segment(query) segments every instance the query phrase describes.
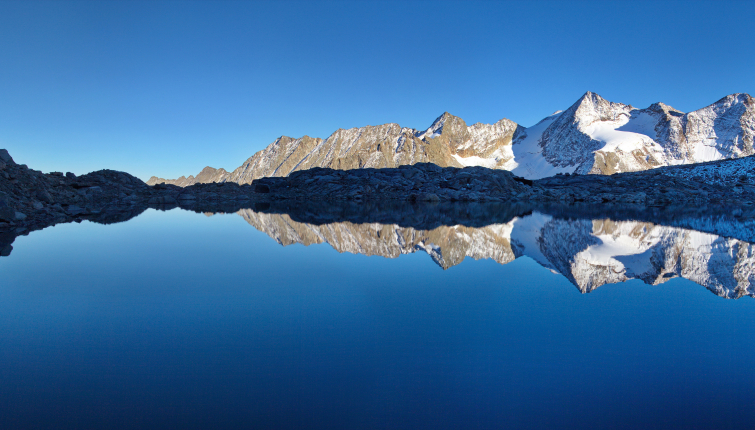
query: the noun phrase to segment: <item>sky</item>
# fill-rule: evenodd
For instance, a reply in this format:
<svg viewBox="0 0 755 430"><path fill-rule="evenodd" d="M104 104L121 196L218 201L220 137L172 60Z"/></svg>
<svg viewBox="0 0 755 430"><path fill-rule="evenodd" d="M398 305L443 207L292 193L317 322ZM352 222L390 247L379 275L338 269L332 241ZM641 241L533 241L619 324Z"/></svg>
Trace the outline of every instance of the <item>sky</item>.
<svg viewBox="0 0 755 430"><path fill-rule="evenodd" d="M0 148L7 148L16 161L38 170L83 173L105 168L127 171L145 180L153 175L169 178L198 173L205 165L231 170L282 135L326 137L338 129L393 122L422 130L446 110L470 123L491 123L505 117L527 127L555 111L566 109L587 91L642 109L659 100L685 112L704 107L729 94L740 92L755 94L755 42L752 31L755 2L568 1L456 2L418 1L309 1L305 2L219 1L0 1Z"/></svg>

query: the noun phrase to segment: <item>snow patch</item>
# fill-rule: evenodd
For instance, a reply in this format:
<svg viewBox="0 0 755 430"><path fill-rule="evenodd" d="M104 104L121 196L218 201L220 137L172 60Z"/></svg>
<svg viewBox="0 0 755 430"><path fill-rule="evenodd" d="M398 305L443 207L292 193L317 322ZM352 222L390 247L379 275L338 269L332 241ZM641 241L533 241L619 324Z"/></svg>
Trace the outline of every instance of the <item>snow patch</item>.
<svg viewBox="0 0 755 430"><path fill-rule="evenodd" d="M577 168L573 166L567 167L556 167L549 163L542 154L542 148L540 144L543 132L562 114L558 113L544 119L537 124L526 129L526 136L522 139L517 141L512 144L512 149L514 156L514 160L506 165L511 166L510 170L516 175L530 179L538 179L554 175L558 173L571 173Z"/></svg>
<svg viewBox="0 0 755 430"><path fill-rule="evenodd" d="M512 159L514 156L510 146L503 147L505 148L500 148L494 152L487 158L476 156L462 157L457 154L452 155L463 167L475 166L480 166L493 169L497 167L500 161Z"/></svg>

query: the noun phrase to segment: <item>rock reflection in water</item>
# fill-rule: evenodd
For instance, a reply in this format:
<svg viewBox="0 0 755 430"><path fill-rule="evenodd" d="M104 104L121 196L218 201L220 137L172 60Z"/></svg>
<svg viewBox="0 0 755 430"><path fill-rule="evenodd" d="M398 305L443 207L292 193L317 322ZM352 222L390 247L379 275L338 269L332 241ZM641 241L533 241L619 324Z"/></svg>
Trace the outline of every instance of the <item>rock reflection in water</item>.
<svg viewBox="0 0 755 430"><path fill-rule="evenodd" d="M682 277L705 287L717 295L726 298L755 297L755 258L752 244L740 240L678 227L657 225L649 222L557 218L540 212L512 217L510 221L492 224L483 227L453 226L440 226L427 230L393 224L340 222L313 224L295 221L287 214L256 212L248 208L236 212L251 225L284 246L297 243L305 245L327 243L340 252L395 258L403 254L425 251L443 270L461 263L467 256L476 259L491 259L503 265L521 256L530 257L546 268L563 275L585 294L603 285L637 279L656 286L675 277Z"/></svg>
<svg viewBox="0 0 755 430"><path fill-rule="evenodd" d="M655 286L675 277L682 277L704 286L717 295L725 298L755 297L753 243L755 243L755 207L736 208L730 211L723 208L676 206L655 207L624 205L543 205L469 202L465 203L415 204L399 201L373 202L342 202L336 205L290 200L255 203L253 208L242 202L215 204L150 205L157 210L183 209L210 215L214 213L237 213L253 226L283 245L298 243L305 245L327 243L337 251L394 258L402 254L424 251L444 270L457 265L467 257L493 260L503 265L521 256L530 257L544 267L563 275L582 292L587 293L605 284L637 279ZM149 206L137 206L125 209L115 208L75 219L107 224L126 221L141 214ZM9 257L15 237L48 227L36 224L31 229L0 230L0 256Z"/></svg>

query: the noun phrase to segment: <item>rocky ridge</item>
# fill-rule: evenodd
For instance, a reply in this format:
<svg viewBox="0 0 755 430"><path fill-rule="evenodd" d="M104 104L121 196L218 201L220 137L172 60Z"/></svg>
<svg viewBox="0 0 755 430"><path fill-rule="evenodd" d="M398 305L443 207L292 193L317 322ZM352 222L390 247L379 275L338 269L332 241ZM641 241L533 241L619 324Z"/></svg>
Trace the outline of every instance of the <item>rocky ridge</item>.
<svg viewBox="0 0 755 430"><path fill-rule="evenodd" d="M573 172L584 174L605 174L652 169L661 166L687 164L735 158L753 154L753 135L755 131L755 101L748 94L732 94L709 106L686 114L662 103L656 103L645 109L637 109L631 106L607 101L598 95L588 92L558 119L542 136L543 155L554 165L576 166Z"/></svg>
<svg viewBox="0 0 755 430"><path fill-rule="evenodd" d="M389 168L420 163L431 163L443 167L481 166L512 171L517 175L530 179L539 179L560 173L603 174L646 170L664 166L688 164L736 158L755 154L752 141L755 134L755 100L747 94L732 94L707 107L686 114L662 103L655 103L644 109L608 101L594 93L588 92L565 111L553 114L532 127L525 127L505 118L493 124L467 124L464 120L446 112L435 120L428 129L422 131L401 126L395 123L338 130L325 139L307 137L295 138L283 136L230 172L221 169L207 168L195 177L182 177L174 180L152 177L146 182L150 185L162 183L186 186L196 183L225 182L248 183L263 177L282 177L297 171L318 167L346 170L362 168Z"/></svg>
<svg viewBox="0 0 755 430"><path fill-rule="evenodd" d="M429 162L384 169L365 168L348 170L317 168L295 172L285 177L271 177L258 179L249 184L227 183L196 184L185 187L162 184L151 186L126 173L104 170L77 177L72 174L52 173L46 174L15 163L6 150L1 150L0 158L0 222L20 222L28 217L30 221L48 222L84 214L98 213L108 207L131 206L138 204L177 204L182 202L205 201L338 200L399 200L437 202L441 201L576 202L657 205L685 202L698 204L721 203L736 206L751 205L755 200L755 156L696 165L667 167L641 172L633 172L611 175L560 175L536 181L527 180L504 170L480 167L442 168Z"/></svg>
<svg viewBox="0 0 755 430"><path fill-rule="evenodd" d="M687 204L730 207L734 214L749 213L755 202L755 156L700 165L667 167L643 172L634 172L611 175L560 175L536 181L527 180L504 170L479 167L443 168L429 162L384 169L365 168L348 170L314 168L295 172L287 176L256 179L249 184L227 183L199 183L184 187L162 184L150 186L127 173L103 170L80 176L55 172L46 174L15 163L6 150L0 150L0 232L17 232L29 231L58 223L87 219L119 219L121 213L139 212L140 208L178 206L192 209L206 207L211 211L220 207L255 207L277 201L330 202L409 202L436 205L445 202L499 202L508 204L564 204L583 203L609 205L665 206Z"/></svg>
<svg viewBox="0 0 755 430"><path fill-rule="evenodd" d="M148 183L148 185L152 185L166 183L182 187L190 186L196 183L212 183L217 182L216 178L222 177L228 173L224 168L217 169L207 166L196 176L191 175L188 177L182 176L174 180L168 180L161 178L155 178Z"/></svg>
<svg viewBox="0 0 755 430"><path fill-rule="evenodd" d="M314 200L358 200L381 199L434 201L547 201L659 205L685 202L698 204L721 203L737 206L755 204L755 156L740 159L719 161L704 165L670 167L648 171L623 173L612 175L560 175L535 181L515 176L507 171L479 167L455 168L451 167L443 168L427 163L390 169L356 169L347 171L318 168L295 172L288 176L264 178L253 181L256 190L271 194L271 198ZM705 180L715 174L717 181Z"/></svg>

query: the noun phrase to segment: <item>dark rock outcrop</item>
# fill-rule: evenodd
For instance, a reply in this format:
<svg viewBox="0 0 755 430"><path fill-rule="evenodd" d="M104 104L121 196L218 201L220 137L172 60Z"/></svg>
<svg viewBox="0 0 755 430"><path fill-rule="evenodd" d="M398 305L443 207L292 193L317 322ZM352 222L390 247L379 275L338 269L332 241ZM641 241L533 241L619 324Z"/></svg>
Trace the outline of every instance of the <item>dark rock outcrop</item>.
<svg viewBox="0 0 755 430"><path fill-rule="evenodd" d="M477 167L440 167L434 164L422 163L395 168L342 170L319 168L297 171L285 177L260 178L249 184L228 183L198 183L185 187L167 184L148 185L129 174L110 170L101 170L77 177L56 172L45 174L16 163L6 150L0 150L0 233L9 232L11 237L58 223L81 220L118 219L124 214L138 213L148 207L166 208L179 207L210 212L221 210L236 211L242 208L279 207L281 202L352 202L359 204L366 202L403 202L441 209L448 203L455 201L529 204L537 206L575 204L626 207L701 207L710 206L731 208L731 214L750 218L755 199L755 158L751 157L686 166L667 167L648 171L610 175L560 175L535 181L520 178L507 171ZM7 253L10 242L0 242L0 249Z"/></svg>

